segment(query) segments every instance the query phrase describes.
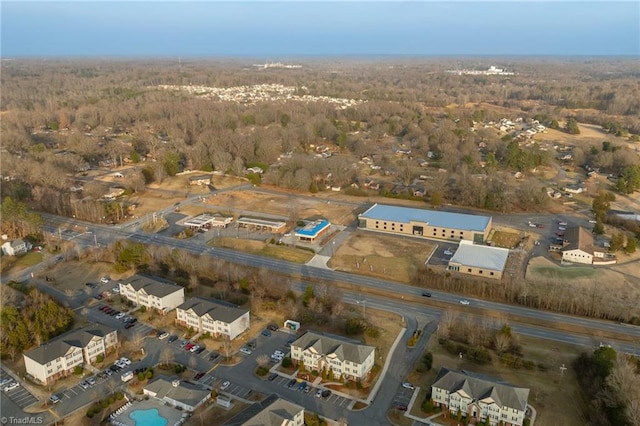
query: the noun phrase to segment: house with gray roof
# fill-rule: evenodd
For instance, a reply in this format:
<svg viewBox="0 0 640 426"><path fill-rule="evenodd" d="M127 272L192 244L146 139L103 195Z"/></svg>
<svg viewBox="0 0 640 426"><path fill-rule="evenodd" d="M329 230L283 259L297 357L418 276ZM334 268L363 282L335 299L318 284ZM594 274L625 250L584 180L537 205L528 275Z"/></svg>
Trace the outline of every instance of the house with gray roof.
<svg viewBox="0 0 640 426"><path fill-rule="evenodd" d="M42 384L48 384L60 378L72 374L75 367L80 365L93 363L99 355L106 356L117 344L117 330L97 323L64 334L54 338L39 346L24 353L25 368L27 374Z"/></svg>
<svg viewBox="0 0 640 426"><path fill-rule="evenodd" d="M165 314L174 309L184 302L184 288L170 281L141 274L139 274L121 281L119 284L120 295L126 298L138 306L144 306L149 309L156 309L162 313Z"/></svg>
<svg viewBox="0 0 640 426"><path fill-rule="evenodd" d="M21 239L16 239L11 241L5 242L1 247L3 254L11 256L16 256L25 253L31 249L32 245L29 243Z"/></svg>
<svg viewBox="0 0 640 426"><path fill-rule="evenodd" d="M210 300L202 298L192 298L176 307L177 323L186 327L190 327L198 332L205 333L209 332L213 336L227 335L231 341L250 328L250 315L249 310L225 303L221 301Z"/></svg>
<svg viewBox="0 0 640 426"><path fill-rule="evenodd" d="M178 379L171 379L165 376L160 376L144 387L143 394L148 395L165 403L189 412L192 412L211 397L210 391L198 385L182 381Z"/></svg>
<svg viewBox="0 0 640 426"><path fill-rule="evenodd" d="M447 269L453 271L476 276L494 279L501 279L510 253L509 249L474 244L470 241L461 241L458 248L449 261Z"/></svg>
<svg viewBox="0 0 640 426"><path fill-rule="evenodd" d="M308 331L291 344L291 359L297 363L303 362L306 369L331 372L336 380L343 375L345 379L358 380L366 378L374 365L375 357L375 347L367 346L334 336L329 336L312 331Z"/></svg>
<svg viewBox="0 0 640 426"><path fill-rule="evenodd" d="M453 370L442 367L431 387L432 398L436 406L441 406L448 409L455 416L459 410L469 421L475 419L475 423L488 419L492 426L500 424L507 426L521 426L524 421L529 393L529 389L517 387L490 377L463 370Z"/></svg>
<svg viewBox="0 0 640 426"><path fill-rule="evenodd" d="M276 394L273 394L262 401L253 404L225 423L223 426L304 426L304 408L298 405L281 398Z"/></svg>
<svg viewBox="0 0 640 426"><path fill-rule="evenodd" d="M488 216L464 214L406 207L387 205L381 205L376 203L366 211L358 216L360 228L374 231L391 233L401 235L408 235L452 241L467 240L482 244L487 238L492 226L492 218Z"/></svg>

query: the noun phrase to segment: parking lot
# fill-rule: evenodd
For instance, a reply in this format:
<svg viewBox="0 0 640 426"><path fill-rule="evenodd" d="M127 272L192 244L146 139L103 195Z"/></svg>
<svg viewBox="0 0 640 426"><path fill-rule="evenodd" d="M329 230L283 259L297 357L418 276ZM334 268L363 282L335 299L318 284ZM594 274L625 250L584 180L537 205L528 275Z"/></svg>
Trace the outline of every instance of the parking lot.
<svg viewBox="0 0 640 426"><path fill-rule="evenodd" d="M40 401L21 384L19 386L11 390L5 391L3 386L2 394L10 399L18 406L23 409L32 405ZM17 380L2 368L0 371L0 381L7 381L7 385L14 382L21 383ZM12 382L8 382L9 379Z"/></svg>
<svg viewBox="0 0 640 426"><path fill-rule="evenodd" d="M410 401L413 395L414 390L405 388L400 386L394 397L390 408L408 407Z"/></svg>

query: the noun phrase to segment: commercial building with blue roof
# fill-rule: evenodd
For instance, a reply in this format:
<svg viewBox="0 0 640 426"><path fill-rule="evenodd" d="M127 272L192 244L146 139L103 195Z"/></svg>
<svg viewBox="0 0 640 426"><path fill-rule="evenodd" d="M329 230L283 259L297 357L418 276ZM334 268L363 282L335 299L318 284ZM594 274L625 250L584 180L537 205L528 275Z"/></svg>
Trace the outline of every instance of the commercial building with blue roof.
<svg viewBox="0 0 640 426"><path fill-rule="evenodd" d="M331 223L327 219L322 219L306 224L303 228L296 230L295 236L301 241L309 242L313 242L319 237L327 232L330 228Z"/></svg>
<svg viewBox="0 0 640 426"><path fill-rule="evenodd" d="M492 225L492 218L488 216L462 214L396 206L375 204L359 216L359 228L403 235L409 235L454 241L466 240L478 243L484 243L488 236Z"/></svg>

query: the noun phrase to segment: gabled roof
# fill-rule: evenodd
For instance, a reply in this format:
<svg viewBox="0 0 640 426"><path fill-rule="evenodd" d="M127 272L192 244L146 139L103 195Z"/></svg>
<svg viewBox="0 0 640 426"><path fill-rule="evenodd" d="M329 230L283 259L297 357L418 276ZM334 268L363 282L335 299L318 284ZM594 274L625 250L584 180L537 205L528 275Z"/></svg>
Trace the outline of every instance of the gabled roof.
<svg viewBox="0 0 640 426"><path fill-rule="evenodd" d="M131 285L137 293L138 292L143 289L148 294L161 298L178 291L182 290L184 288L172 282L155 277L150 277L145 275L139 274L122 281L122 285Z"/></svg>
<svg viewBox="0 0 640 426"><path fill-rule="evenodd" d="M336 338L327 336L309 331L293 342L291 346L300 347L304 350L311 348L320 354L325 355L335 354L340 361L349 361L358 364L363 363L375 349L374 347L359 344L346 341Z"/></svg>
<svg viewBox="0 0 640 426"><path fill-rule="evenodd" d="M280 426L286 421L293 420L296 415L305 409L304 408L281 398L276 394L272 394L260 403L255 403L225 423L224 426Z"/></svg>
<svg viewBox="0 0 640 426"><path fill-rule="evenodd" d="M396 206L376 204L358 216L361 218L365 218L377 220L383 220L406 223L415 222L420 222L428 224L428 226L440 228L451 228L479 232L484 232L491 221L491 217L487 216L474 215L446 212Z"/></svg>
<svg viewBox="0 0 640 426"><path fill-rule="evenodd" d="M466 393L475 401L490 398L494 400L498 406L504 407L514 408L524 412L526 409L529 392L528 388L520 388L504 382L497 381L496 379L462 370L463 371L452 370L442 367L439 372L432 386L433 387L446 390L452 394L462 389Z"/></svg>
<svg viewBox="0 0 640 426"><path fill-rule="evenodd" d="M201 317L207 314L214 320L218 320L222 322L230 324L247 313L249 309L240 308L233 306L229 306L220 301L215 301L199 298L192 298L178 306L177 308L185 311L192 310L197 316Z"/></svg>
<svg viewBox="0 0 640 426"><path fill-rule="evenodd" d="M210 391L196 385L182 381L176 386L173 385L173 380L165 376L159 376L159 377L147 385L144 389L156 394L156 398L161 399L167 398L176 401L178 401L192 407L196 406L210 395Z"/></svg>
<svg viewBox="0 0 640 426"><path fill-rule="evenodd" d="M30 350L24 353L25 356L41 364L45 364L58 358L64 356L73 348L77 348L81 349L87 346L90 341L96 337L104 338L105 336L114 331L114 329L100 324L95 324L79 329L74 330L54 338L50 340L38 347Z"/></svg>
<svg viewBox="0 0 640 426"><path fill-rule="evenodd" d="M566 231L565 230L564 240L568 242L562 249L563 252L578 249L590 254L593 255L595 250L593 237L585 228L578 226L568 227Z"/></svg>

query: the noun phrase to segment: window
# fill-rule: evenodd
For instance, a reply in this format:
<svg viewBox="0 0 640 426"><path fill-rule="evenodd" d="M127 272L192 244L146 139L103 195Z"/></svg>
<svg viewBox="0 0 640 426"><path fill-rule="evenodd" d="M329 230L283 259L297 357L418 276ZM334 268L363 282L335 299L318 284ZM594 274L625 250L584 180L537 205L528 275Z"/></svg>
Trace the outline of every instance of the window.
<svg viewBox="0 0 640 426"><path fill-rule="evenodd" d="M494 272L490 272L490 276L494 276Z"/></svg>
<svg viewBox="0 0 640 426"><path fill-rule="evenodd" d="M479 274L483 274L483 271L481 270L479 270Z"/></svg>
<svg viewBox="0 0 640 426"><path fill-rule="evenodd" d="M472 269L470 268L468 268L467 272L470 273L472 272Z"/></svg>

